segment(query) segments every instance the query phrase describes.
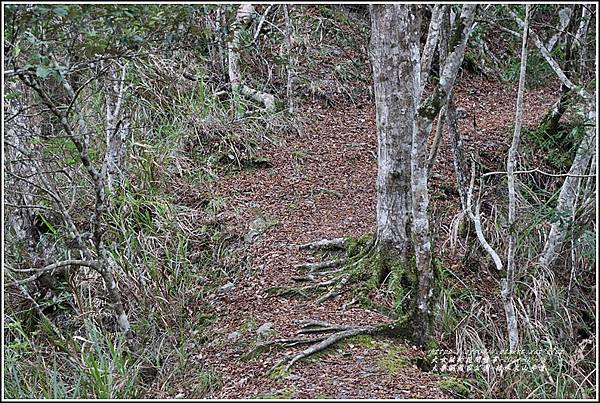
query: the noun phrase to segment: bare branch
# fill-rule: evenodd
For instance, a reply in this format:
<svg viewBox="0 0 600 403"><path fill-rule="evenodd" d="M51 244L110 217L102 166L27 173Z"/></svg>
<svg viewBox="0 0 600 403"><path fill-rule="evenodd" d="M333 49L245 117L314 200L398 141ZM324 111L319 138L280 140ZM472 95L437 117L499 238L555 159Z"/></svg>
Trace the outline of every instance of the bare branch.
<svg viewBox="0 0 600 403"><path fill-rule="evenodd" d="M6 284L9 286L14 285L18 285L28 283L36 280L46 273L51 272L59 268L69 266L81 266L90 267L98 272L102 272L102 268L99 262L95 261L81 260L70 259L54 263L40 268L22 269L16 269L11 267L7 265L6 267L10 270L16 273L36 273L31 276L27 278L20 280L16 280L13 282Z"/></svg>
<svg viewBox="0 0 600 403"><path fill-rule="evenodd" d="M567 77L562 69L550 54L550 53L534 30L530 28L528 31L534 41L535 45L540 51L545 59L554 71L563 85L572 90L586 100L594 100L591 94L575 84ZM508 10L513 18L519 25L524 30L525 24L516 13L509 8Z"/></svg>

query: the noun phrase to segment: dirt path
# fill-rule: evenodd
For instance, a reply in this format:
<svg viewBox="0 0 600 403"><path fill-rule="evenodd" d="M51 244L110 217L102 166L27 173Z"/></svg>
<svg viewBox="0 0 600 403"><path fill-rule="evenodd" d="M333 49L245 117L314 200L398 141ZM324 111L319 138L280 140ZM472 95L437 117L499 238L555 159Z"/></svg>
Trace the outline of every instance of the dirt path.
<svg viewBox="0 0 600 403"><path fill-rule="evenodd" d="M294 264L306 261L310 256L289 246L318 239L360 235L374 231L375 221L376 131L373 106L324 109L312 104L302 112L309 120L303 135L285 139L287 144L266 146L260 154L270 161L271 167L249 171L222 178L218 183L219 193L228 198L227 204L232 206L235 224L241 233L247 233L250 224L258 218L270 224L265 233L257 235L249 247L252 272L238 279L232 289L217 293L209 303L214 307L218 319L210 328L210 342L196 358L199 365L212 368L221 374L223 385L211 398L247 398L268 397L291 398L439 398L450 397L440 390L437 375L422 372L413 365L397 359L411 354L410 347L391 341L378 341L373 345L362 343L341 345L318 357L297 363L285 379L271 379L267 374L269 369L292 350L273 350L250 360L241 357L258 341L268 338L293 337L297 328L296 320L314 319L350 325L384 323L387 318L377 313L356 307L343 310L342 305L351 298L345 295L319 305L310 300L266 296L267 287L293 284ZM515 91L507 86L466 82L456 91L457 103L477 118L481 138L473 138L468 129L470 122L463 122L466 146L502 154L508 146L506 134L513 116ZM528 93L525 120L529 123L540 116L554 97L540 90ZM452 160L447 145L442 144L437 178L432 180L432 187L441 180L453 187ZM271 334L259 335L256 328L271 323Z"/></svg>

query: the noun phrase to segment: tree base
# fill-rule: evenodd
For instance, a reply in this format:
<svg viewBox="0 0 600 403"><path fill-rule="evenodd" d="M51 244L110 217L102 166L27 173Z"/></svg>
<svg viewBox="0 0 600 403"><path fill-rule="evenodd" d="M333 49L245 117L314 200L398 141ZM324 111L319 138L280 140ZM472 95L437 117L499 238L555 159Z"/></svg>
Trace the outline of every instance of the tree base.
<svg viewBox="0 0 600 403"><path fill-rule="evenodd" d="M401 311L394 314L397 318L393 322L375 326L351 326L337 325L314 320L302 321L298 334L321 334L321 336L310 338L279 339L258 346L255 351L274 346L289 347L308 344L307 348L295 355L282 360L270 370L271 375L288 371L296 362L326 349L344 339L360 335L377 335L405 340L413 344L422 338L414 321L416 317L411 295L416 287L417 278L414 266L401 261L395 252L388 247L378 245L372 237L363 237L358 239L342 238L331 240L322 240L298 246L302 249L321 252L330 259L321 262L300 264L295 267L304 274L292 277L296 281L309 282L310 284L297 287L274 287L268 290L270 294L280 296L307 296L311 293L321 292L316 302L321 303L342 294L349 289L357 289L363 300L367 292L387 282L393 289L395 298L401 298L400 303L396 302L394 307ZM330 260L332 251L346 254ZM393 281L388 279L393 275Z"/></svg>

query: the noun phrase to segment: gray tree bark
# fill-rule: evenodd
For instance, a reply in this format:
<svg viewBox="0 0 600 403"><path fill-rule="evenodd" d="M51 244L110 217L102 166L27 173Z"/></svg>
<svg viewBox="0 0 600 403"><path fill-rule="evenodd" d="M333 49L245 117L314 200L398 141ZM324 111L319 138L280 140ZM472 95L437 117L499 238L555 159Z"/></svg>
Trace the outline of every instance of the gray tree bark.
<svg viewBox="0 0 600 403"><path fill-rule="evenodd" d="M236 18L232 28L232 35L230 40L227 45L228 49L228 56L229 76L232 92L243 95L258 102L263 103L266 109L270 111L274 110L275 106L275 99L273 95L251 88L243 83L239 63L239 54L238 56L240 37L240 28L245 25L249 24L255 14L255 10L252 4L247 3L240 5L236 13Z"/></svg>
<svg viewBox="0 0 600 403"><path fill-rule="evenodd" d="M127 65L121 66L121 72L117 71L117 67L113 65L109 67L109 74L104 86L106 117L105 139L106 147L102 169L102 175L105 180L107 194L109 195L113 193L116 186L120 185L123 177L126 149L126 142L129 131L129 124L128 120L123 118L123 104L125 92L125 76L127 69Z"/></svg>
<svg viewBox="0 0 600 403"><path fill-rule="evenodd" d="M373 5L371 9L372 34L370 43L377 119L378 145L377 206L377 226L376 235L380 248L392 251L402 263L406 263L410 248L411 206L410 177L411 143L416 105L415 95L419 89L418 73L412 61L411 46L418 42L416 11L413 6L399 5ZM388 274L383 271L380 275L380 280Z"/></svg>
<svg viewBox="0 0 600 403"><path fill-rule="evenodd" d="M416 268L418 275L418 283L416 297L415 323L419 325L417 339L420 344L424 344L430 332L429 329L433 315L434 295L434 271L431 264L432 256L428 210L429 199L428 186L428 165L427 140L432 127L433 120L445 104L448 95L452 90L459 69L463 62L465 49L475 14L476 5L469 4L463 6L460 17L456 21L450 48L439 84L430 96L419 104L413 130L411 157L412 231L414 241ZM417 57L415 65L419 65ZM420 97L421 93L414 94Z"/></svg>
<svg viewBox="0 0 600 403"><path fill-rule="evenodd" d="M581 175L585 174L588 167L596 152L596 125L592 124L587 130L584 138L579 146L575 157L561 188L556 209L561 212L570 212L574 209L577 193L578 185ZM553 264L557 257L565 238L565 230L560 222L553 222L546 242L538 263L543 266L549 267ZM588 120L595 124L595 113L592 106L588 105L586 109Z"/></svg>
<svg viewBox="0 0 600 403"><path fill-rule="evenodd" d="M509 238L507 262L507 270L506 277L502 282L501 296L503 301L507 322L509 342L509 348L511 352L515 351L519 341L517 320L513 298L516 270L517 270L516 259L517 235L515 226L517 218L516 213L517 208L516 203L515 167L517 162L517 156L520 139L520 135L523 119L523 110L526 70L528 51L527 45L528 39L530 6L526 4L526 14L523 26L521 60L520 73L516 106L515 126L511 146L508 153L507 166L508 194L508 216Z"/></svg>
<svg viewBox="0 0 600 403"><path fill-rule="evenodd" d="M294 113L295 108L294 93L295 68L296 62L296 58L294 50L294 28L292 19L290 14L291 8L287 4L283 4L285 20L286 30L286 50L288 55L287 76L287 84L286 88L287 92L288 110L290 114Z"/></svg>
<svg viewBox="0 0 600 403"><path fill-rule="evenodd" d="M3 163L6 174L5 178L3 203L9 203L5 215L6 235L11 229L17 243L23 244L28 251L34 248L34 240L32 224L35 214L32 208L26 207L36 204L33 196L35 192L34 188L26 183L22 183L15 179L14 173L21 177L32 177L37 173L34 165L29 162L27 152L31 150L31 139L40 133L34 133L27 135L29 125L27 119L22 116L21 108L27 107L26 102L17 99L4 101L4 154ZM22 92L22 87L19 83L9 82L5 88L6 92L11 91ZM14 213L7 211L14 209Z"/></svg>

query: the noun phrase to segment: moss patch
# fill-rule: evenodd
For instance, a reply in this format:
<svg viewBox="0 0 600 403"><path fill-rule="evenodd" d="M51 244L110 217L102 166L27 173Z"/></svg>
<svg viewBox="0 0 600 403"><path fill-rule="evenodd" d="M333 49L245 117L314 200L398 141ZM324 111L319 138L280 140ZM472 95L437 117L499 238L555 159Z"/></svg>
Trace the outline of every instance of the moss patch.
<svg viewBox="0 0 600 403"><path fill-rule="evenodd" d="M262 395L257 396L257 399L293 399L296 392L296 390L292 388L283 388L285 389L278 390Z"/></svg>
<svg viewBox="0 0 600 403"><path fill-rule="evenodd" d="M366 249L373 239L373 235L367 234L358 237L350 237L346 239L345 248L346 246L347 254L350 257L361 255L366 251Z"/></svg>
<svg viewBox="0 0 600 403"><path fill-rule="evenodd" d="M358 335L353 337L345 339L339 342L340 346L346 346L350 344L371 348L377 346L377 341L372 336L368 335Z"/></svg>
<svg viewBox="0 0 600 403"><path fill-rule="evenodd" d="M269 373L269 378L277 380L287 378L290 372L285 370L286 366L285 364L276 367L272 369Z"/></svg>
<svg viewBox="0 0 600 403"><path fill-rule="evenodd" d="M385 343L384 346L386 350L384 355L378 359L377 364L388 373L392 375L396 375L404 368L411 365L413 363L412 358L405 353L407 352L406 347L402 346Z"/></svg>
<svg viewBox="0 0 600 403"><path fill-rule="evenodd" d="M458 397L462 397L466 398L469 397L471 388L469 383L465 381L458 378L452 377L447 377L439 381L439 385L442 390L454 396Z"/></svg>

